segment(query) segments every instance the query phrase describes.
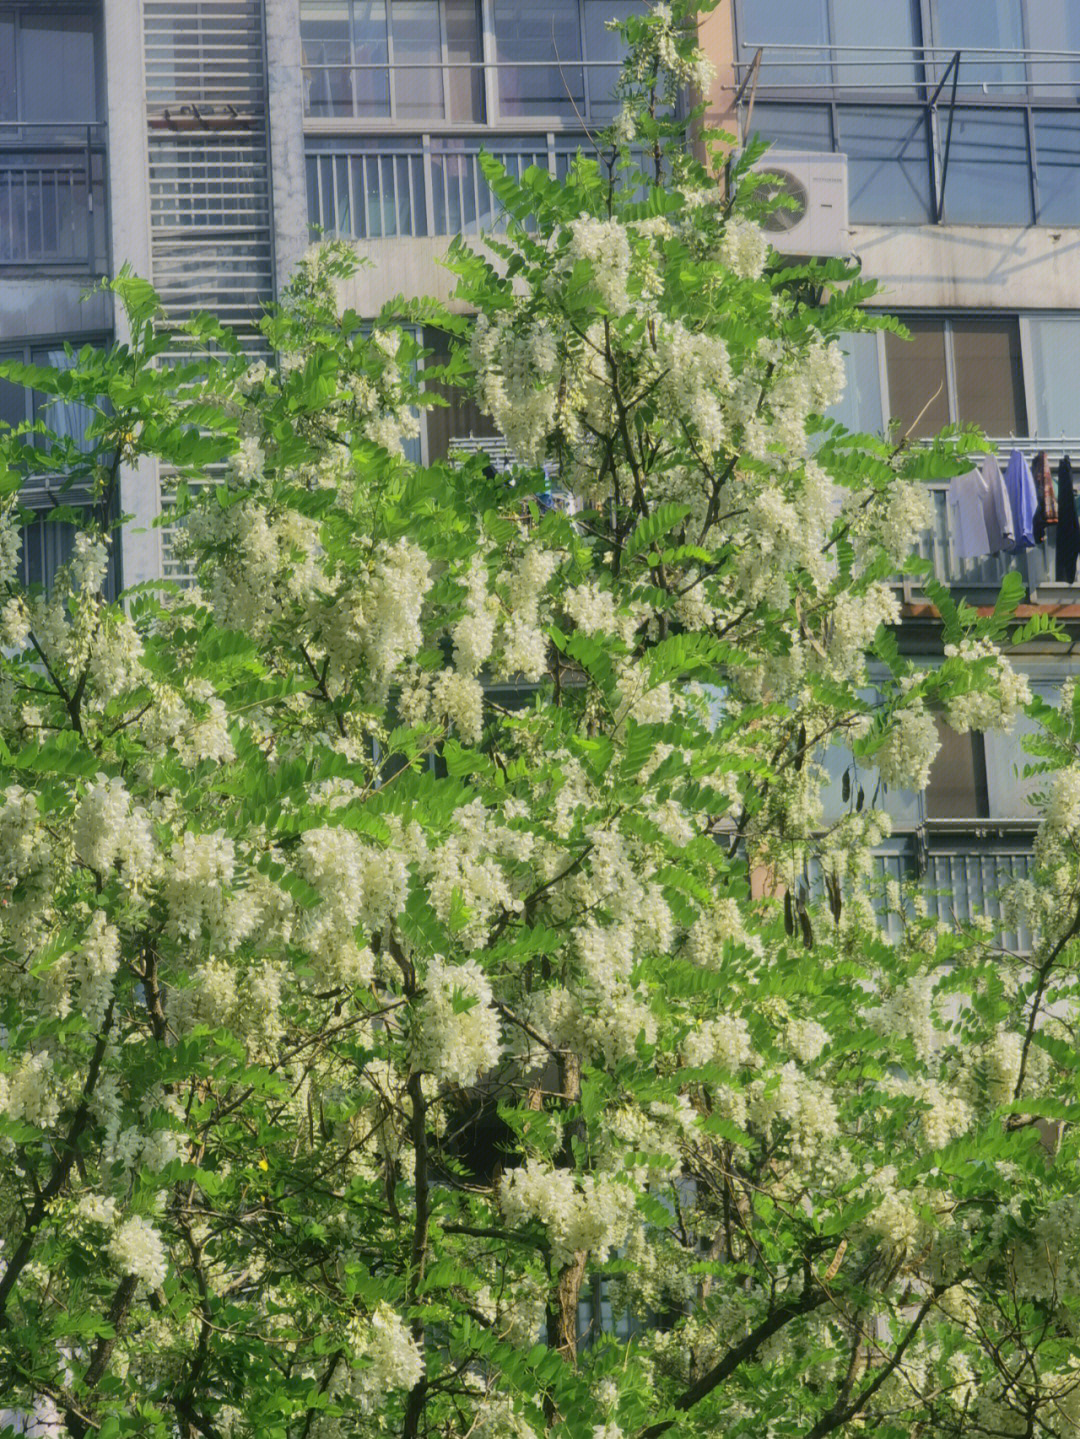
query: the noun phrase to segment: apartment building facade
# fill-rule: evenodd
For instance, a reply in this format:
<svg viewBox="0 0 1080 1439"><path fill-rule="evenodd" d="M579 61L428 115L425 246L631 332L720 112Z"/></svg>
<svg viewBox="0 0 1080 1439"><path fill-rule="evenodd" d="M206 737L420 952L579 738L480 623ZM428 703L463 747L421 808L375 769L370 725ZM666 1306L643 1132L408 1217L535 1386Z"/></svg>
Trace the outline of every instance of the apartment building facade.
<svg viewBox="0 0 1080 1439"><path fill-rule="evenodd" d="M880 306L905 321L911 341L885 333L848 338L848 390L836 416L851 429L920 440L949 423L977 425L1003 468L1015 447L1028 459L1045 450L1055 471L1060 457L1080 450L1080 0L891 0L888 5L858 5L849 0L725 0L702 23L702 41L717 70L708 117L744 145L755 135L771 143L800 206L834 208L826 229L838 252L854 256L881 285ZM943 750L924 794L886 796L896 833L880 864L890 876L920 876L940 913L964 916L987 902L1003 876L1026 873L1034 827L1028 796L1038 785L1020 773L1027 759L1016 737L955 735L943 730ZM988 604L1007 569L1022 572L1031 608L1047 609L1074 635L1080 618L1075 586L1055 580L1054 525L1042 543L1020 553L963 558L942 483L934 484L935 526L912 540L939 579L972 604ZM942 653L941 628L916 579L905 581L901 645L930 665ZM1077 672L1070 645L1029 645L1015 659L1036 692L1053 699ZM799 252L799 208L776 239L779 248Z"/></svg>
<svg viewBox="0 0 1080 1439"><path fill-rule="evenodd" d="M351 0L0 0L0 357L64 364L64 345L101 344L123 323L97 282L127 265L153 282L170 314L180 318L209 309L256 343L255 324L314 237L347 238L370 260L344 298L359 314L374 316L392 295L426 293L449 297L454 281L439 263L452 235L478 233L497 221L497 208L479 167L482 146L518 173L536 162L561 175L593 127L610 119L621 44L605 22L644 8L637 0ZM123 477L122 507L136 518L121 555L125 584L173 572L168 530L152 527L162 505L163 479L148 463ZM26 534L25 579L45 580L72 539L64 526L41 523ZM426 426L415 457L444 455L451 435L468 436L481 421L473 408L458 402ZM43 417L43 396L0 381L0 419L13 423ZM53 405L48 419L78 435L87 416ZM56 498L45 482L25 498L44 514Z"/></svg>
<svg viewBox="0 0 1080 1439"><path fill-rule="evenodd" d="M249 335L313 237L345 237L369 260L343 297L359 314L372 316L396 293L450 296L454 278L438 263L454 233L476 234L499 220L477 158L484 147L517 173L536 162L560 176L594 127L611 118L620 44L605 22L645 8L642 0L185 0L0 0L0 356L64 363L63 348L111 339L122 321L95 282L126 264L151 279L175 316L211 309ZM810 209L842 178L847 198L811 245L858 256L915 337L907 344L888 334L850 337L848 393L837 416L855 430L911 432L912 443L952 421L981 425L999 453L1080 454L1080 415L1072 413L1080 361L1080 0L893 0L881 7L840 0L725 0L701 21L701 38L717 69L708 117L745 140L760 133L794 171ZM1017 741L950 735L927 793L886 796L898 833L882 867L951 891L962 908L981 904L1002 871L1024 872L1033 832ZM988 602L1006 568L1021 567L1033 601L1080 625L1079 594L1055 584L1052 543L1019 555L958 559L941 484L933 532L914 537L940 577L974 602ZM154 527L168 482L147 464L123 475L122 508L136 517L121 557L125 584L171 572L168 531ZM429 418L416 457L444 455L451 440L485 433L483 417L462 402ZM904 646L932 664L941 640L931 609L912 581L906 582ZM45 579L64 551L65 527L42 522L27 534L26 578ZM1052 696L1074 667L1051 647L1021 657L1035 687ZM0 418L34 419L42 397L0 381ZM77 434L86 417L54 410L50 419ZM46 485L27 499L45 512L53 500ZM798 247L798 235L776 235L780 247Z"/></svg>

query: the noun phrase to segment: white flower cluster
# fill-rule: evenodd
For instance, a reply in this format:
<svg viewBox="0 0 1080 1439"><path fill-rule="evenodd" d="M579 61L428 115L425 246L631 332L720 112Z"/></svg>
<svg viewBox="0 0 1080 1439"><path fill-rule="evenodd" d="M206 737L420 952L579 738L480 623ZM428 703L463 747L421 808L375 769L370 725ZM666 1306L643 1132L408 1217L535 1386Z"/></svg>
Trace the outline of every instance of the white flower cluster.
<svg viewBox="0 0 1080 1439"><path fill-rule="evenodd" d="M719 260L740 279L757 280L763 273L770 249L768 238L757 224L741 216L733 215L726 222L719 246Z"/></svg>
<svg viewBox="0 0 1080 1439"><path fill-rule="evenodd" d="M728 428L722 401L729 385L731 369L727 347L721 339L708 334L689 330L678 321L668 321L658 326L656 353L663 377L660 388L676 414L686 416L707 451L717 450L725 440Z"/></svg>
<svg viewBox="0 0 1080 1439"><path fill-rule="evenodd" d="M472 336L472 358L477 370L478 398L506 438L514 454L526 463L540 463L544 456L545 443L556 417L559 366L557 347L551 330L542 322L529 325L523 333L515 327L512 313L503 313L493 321L480 314Z"/></svg>
<svg viewBox="0 0 1080 1439"><path fill-rule="evenodd" d="M523 906L500 862L502 857L512 860L528 858L533 838L527 833L498 824L479 798L453 812L455 829L443 843L420 859L428 887L428 897L439 920L445 924L457 910L461 925L456 937L465 948L476 948L485 943L493 916L506 911L518 912Z"/></svg>
<svg viewBox="0 0 1080 1439"><path fill-rule="evenodd" d="M322 896L321 904L304 912L298 938L329 982L362 984L371 978L372 958L369 950L358 948L355 932L358 926L368 931L377 929L403 911L407 897L407 858L396 845L377 847L343 826L325 826L303 833L297 863L301 876Z"/></svg>
<svg viewBox="0 0 1080 1439"><path fill-rule="evenodd" d="M120 1224L108 1246L108 1251L120 1273L133 1276L151 1291L160 1289L168 1275L168 1262L163 1242L157 1229L147 1220L140 1216L132 1216Z"/></svg>
<svg viewBox="0 0 1080 1439"><path fill-rule="evenodd" d="M125 885L135 892L150 878L156 863L156 851L150 817L142 807L135 804L122 779L99 774L78 804L74 826L74 843L79 859L104 878L118 865Z"/></svg>
<svg viewBox="0 0 1080 1439"><path fill-rule="evenodd" d="M535 1220L544 1225L548 1232L554 1262L559 1266L571 1262L576 1253L589 1252L601 1263L625 1239L634 1217L636 1200L633 1188L607 1175L596 1176L584 1175L576 1183L573 1171L553 1168L531 1159L507 1176L500 1188L500 1205L508 1223L516 1225Z"/></svg>
<svg viewBox="0 0 1080 1439"><path fill-rule="evenodd" d="M15 522L11 509L5 509L0 514L0 589L6 589L16 583L19 577L22 542L22 528Z"/></svg>
<svg viewBox="0 0 1080 1439"><path fill-rule="evenodd" d="M991 641L966 639L958 645L946 644L945 651L946 658L961 658L968 666L978 666L981 672L972 688L951 698L946 704L946 714L949 725L959 734L970 731L1011 730L1018 713L1031 701L1031 692L1027 677L1009 663Z"/></svg>
<svg viewBox="0 0 1080 1439"><path fill-rule="evenodd" d="M755 1057L745 1018L740 1015L722 1017L704 1022L690 1031L683 1043L683 1053L686 1064L693 1069L714 1064L732 1073L752 1062Z"/></svg>
<svg viewBox="0 0 1080 1439"><path fill-rule="evenodd" d="M105 544L99 539L81 531L76 537L74 552L70 563L71 577L74 589L86 596L95 596L100 593L108 570L108 554Z"/></svg>
<svg viewBox="0 0 1080 1439"><path fill-rule="evenodd" d="M940 748L941 743L934 719L920 700L896 711L885 741L874 757L881 779L895 790L922 790L927 784L931 768Z"/></svg>
<svg viewBox="0 0 1080 1439"><path fill-rule="evenodd" d="M44 1051L24 1055L8 1076L0 1072L0 1110L13 1120L23 1120L29 1124L47 1128L55 1124L59 1115L61 1092L51 1057Z"/></svg>
<svg viewBox="0 0 1080 1439"><path fill-rule="evenodd" d="M456 965L436 956L429 962L424 980L424 993L416 1008L411 1060L414 1069L432 1074L439 1082L469 1086L499 1063L502 1050L499 1017L493 1005L491 985L475 960L468 960Z"/></svg>
<svg viewBox="0 0 1080 1439"><path fill-rule="evenodd" d="M603 304L612 315L622 315L631 304L627 289L631 268L631 251L627 231L618 219L600 219L583 214L568 225L569 240L556 272L572 271L577 263L586 262L591 270L594 283Z"/></svg>
<svg viewBox="0 0 1080 1439"><path fill-rule="evenodd" d="M527 681L534 682L540 679L547 667L548 639L540 625L540 607L541 597L558 565L558 554L531 543L516 561L512 569L502 574L499 579L507 589L510 613L504 624L500 675L509 679L519 674Z"/></svg>
<svg viewBox="0 0 1080 1439"><path fill-rule="evenodd" d="M221 831L200 835L186 829L172 849L165 870L163 890L168 905L171 929L174 934L191 939L198 937L205 926L215 942L223 942L231 949L235 949L247 931L243 913L232 904L229 891L235 873L235 851L233 841Z"/></svg>
<svg viewBox="0 0 1080 1439"><path fill-rule="evenodd" d="M16 785L12 785L4 792L0 806L0 884L10 887L48 864L48 852L44 834L38 821L38 808L35 796Z"/></svg>
<svg viewBox="0 0 1080 1439"><path fill-rule="evenodd" d="M105 1015L112 992L112 980L119 966L120 940L118 930L108 922L104 912L95 911L81 945L75 954L72 972L79 985L79 1008L95 1029L100 1027Z"/></svg>
<svg viewBox="0 0 1080 1439"><path fill-rule="evenodd" d="M613 597L610 591L601 589L593 582L566 589L562 597L562 604L567 614L584 634L610 636L616 632L616 617Z"/></svg>
<svg viewBox="0 0 1080 1439"><path fill-rule="evenodd" d="M787 1024L784 1034L784 1044L802 1064L811 1063L818 1058L822 1051L830 1043L830 1036L827 1030L816 1021L804 1019L790 1019Z"/></svg>
<svg viewBox="0 0 1080 1439"><path fill-rule="evenodd" d="M380 1303L368 1321L357 1321L350 1325L349 1340L354 1362L359 1361L357 1377L361 1395L371 1407L377 1406L390 1392L411 1390L424 1374L424 1360L416 1341L398 1314L384 1303Z"/></svg>
<svg viewBox="0 0 1080 1439"><path fill-rule="evenodd" d="M498 608L497 602L489 593L487 583L487 568L481 555L473 556L466 579L466 614L455 625L452 632L455 666L462 675L476 675L491 655Z"/></svg>

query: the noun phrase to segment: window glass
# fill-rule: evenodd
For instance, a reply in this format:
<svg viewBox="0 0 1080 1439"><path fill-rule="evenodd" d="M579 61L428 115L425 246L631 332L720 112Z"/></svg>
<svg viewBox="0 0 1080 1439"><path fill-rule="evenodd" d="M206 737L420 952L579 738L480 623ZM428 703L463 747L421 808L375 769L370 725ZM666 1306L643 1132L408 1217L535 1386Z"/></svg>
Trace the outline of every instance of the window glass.
<svg viewBox="0 0 1080 1439"><path fill-rule="evenodd" d="M351 0L354 113L361 117L386 116L389 112L389 75L386 67L389 57L385 0Z"/></svg>
<svg viewBox="0 0 1080 1439"><path fill-rule="evenodd" d="M577 0L550 0L544 5L537 5L534 0L495 0L494 18L500 111L505 116L547 116L570 120L585 104L582 67L569 62L580 60L582 52Z"/></svg>
<svg viewBox="0 0 1080 1439"><path fill-rule="evenodd" d="M304 0L301 12L301 34L305 92L305 113L317 117L350 116L354 113L353 102L349 19L347 5L336 0Z"/></svg>
<svg viewBox="0 0 1080 1439"><path fill-rule="evenodd" d="M449 119L455 123L482 123L485 119L482 37L478 0L445 0L444 9L447 55L451 67L446 78L449 101Z"/></svg>
<svg viewBox="0 0 1080 1439"><path fill-rule="evenodd" d="M857 224L878 222L920 224L931 220L929 149L924 111L891 107L843 107L840 112L840 148L848 155L850 219Z"/></svg>
<svg viewBox="0 0 1080 1439"><path fill-rule="evenodd" d="M900 435L910 432L916 438L928 437L938 432L949 420L944 323L936 320L911 319L903 321L911 333L911 341L904 341L890 331L885 334L890 415L893 422L898 422Z"/></svg>
<svg viewBox="0 0 1080 1439"><path fill-rule="evenodd" d="M931 769L925 794L926 818L951 819L986 817L989 813L985 755L982 735L974 732L958 734L939 719L935 720L941 747Z"/></svg>
<svg viewBox="0 0 1080 1439"><path fill-rule="evenodd" d="M1080 54L1080 4L1075 0L1033 0L1027 8L1028 43L1033 51L1072 52L1073 56ZM1030 80L1041 98L1080 99L1080 62L1076 58L1062 59L1052 54L1032 57L1029 61Z"/></svg>
<svg viewBox="0 0 1080 1439"><path fill-rule="evenodd" d="M1039 223L1045 225L1080 226L1080 165L1076 162L1080 152L1080 115L1074 111L1046 111L1034 110L1035 145L1038 170Z"/></svg>
<svg viewBox="0 0 1080 1439"><path fill-rule="evenodd" d="M443 119L446 113L443 87L441 23L437 0L393 0L392 10L394 59L394 107L396 117L404 120Z"/></svg>
<svg viewBox="0 0 1080 1439"><path fill-rule="evenodd" d="M825 106L797 106L759 103L755 105L751 119L752 133L768 141L779 150L804 150L829 152L833 150L832 130L829 109Z"/></svg>
<svg viewBox="0 0 1080 1439"><path fill-rule="evenodd" d="M1033 222L1025 113L1001 111L995 113L956 108L944 193L944 220L954 224L1027 225ZM941 118L943 151L947 129L947 111Z"/></svg>
<svg viewBox="0 0 1080 1439"><path fill-rule="evenodd" d="M98 119L95 75L94 20L90 14L37 12L27 10L21 14L19 36L21 93L19 118L28 121L92 121Z"/></svg>
<svg viewBox="0 0 1080 1439"><path fill-rule="evenodd" d="M0 122L17 119L16 97L15 30L13 18L0 15Z"/></svg>
<svg viewBox="0 0 1080 1439"><path fill-rule="evenodd" d="M794 86L828 83L830 75L826 46L828 42L827 0L741 0L740 59L749 63L759 45L764 47L761 84Z"/></svg>
<svg viewBox="0 0 1080 1439"><path fill-rule="evenodd" d="M1022 771L1025 765L1035 762L1035 758L1024 750L1021 743L1023 735L1041 733L1041 726L1021 712L1017 717L1014 729L1008 734L991 732L984 735L990 815L995 818L1026 819L1034 823L1038 815L1030 803L1030 796L1046 788L1046 776L1037 774L1024 779ZM1032 686L1034 692L1051 704L1060 704L1060 687L1049 683L1040 683Z"/></svg>
<svg viewBox="0 0 1080 1439"><path fill-rule="evenodd" d="M1080 315L1029 317L1031 385L1035 410L1033 421L1037 433L1047 438L1076 435L1078 426L1078 402L1076 378L1080 373Z"/></svg>
<svg viewBox="0 0 1080 1439"><path fill-rule="evenodd" d="M1020 59L1011 60L985 53L991 51L1022 51L1024 47L1022 0L952 0L936 0L937 21L935 43L949 51L961 50L960 82L963 87L986 85L993 93L1022 89L1025 83L1024 65ZM942 72L950 57L938 55L938 77ZM1035 0L1034 9L1045 0ZM886 7L874 6L875 11Z"/></svg>
<svg viewBox="0 0 1080 1439"><path fill-rule="evenodd" d="M956 378L955 414L961 424L978 426L990 436L1007 436L1028 433L1024 399L1018 321L1011 319L956 319L950 322Z"/></svg>
<svg viewBox="0 0 1080 1439"><path fill-rule="evenodd" d="M921 42L921 30L915 0L891 0L886 4L868 5L865 0L832 0L835 73L837 83L842 86L861 85L911 87L921 76L921 66L917 65L914 50ZM895 54L882 53L883 46L893 50ZM866 45L866 50L842 48Z"/></svg>
<svg viewBox="0 0 1080 1439"><path fill-rule="evenodd" d="M611 19L623 21L632 15L642 13L644 7L635 0L585 0L584 12L586 57L589 62L586 72L590 115L597 119L609 119L614 115L616 108L614 92L624 51L624 46L621 34L606 28Z"/></svg>
<svg viewBox="0 0 1080 1439"><path fill-rule="evenodd" d="M849 430L856 433L880 434L883 429L883 422L878 354L878 337L874 332L843 335L839 341L845 354L845 389L841 400L827 412L828 417L837 420Z"/></svg>

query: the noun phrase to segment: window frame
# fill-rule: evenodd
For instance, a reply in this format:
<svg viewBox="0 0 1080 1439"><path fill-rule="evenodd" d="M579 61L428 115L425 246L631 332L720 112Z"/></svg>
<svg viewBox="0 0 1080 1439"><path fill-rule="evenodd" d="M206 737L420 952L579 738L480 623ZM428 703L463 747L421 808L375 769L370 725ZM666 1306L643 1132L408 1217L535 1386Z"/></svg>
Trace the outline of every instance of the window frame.
<svg viewBox="0 0 1080 1439"><path fill-rule="evenodd" d="M499 75L494 0L476 0L479 29L479 62L483 77L482 96L483 117L479 120L459 121L447 118L452 70L448 47L446 0L429 0L439 8L440 58L436 63L442 74L444 116L423 120L399 116L395 90L395 69L392 14L393 0L387 0L387 28L388 114L376 116L352 115L321 116L311 114L308 108L308 80L304 75L304 129L310 134L366 131L374 134L389 131L456 133L463 132L490 133L494 128L544 132L564 130L581 131L583 120L607 124L609 117L593 114L594 102L589 82L588 28L586 19L590 6L601 6L607 0L574 0L577 18L580 54L564 63L582 69L583 96L579 114L543 113L524 115L502 114L499 102ZM356 0L335 0L345 11L349 24L349 66L326 66L329 70L355 66L352 17ZM302 73L312 68L302 61ZM353 92L353 107L355 112L355 88Z"/></svg>
<svg viewBox="0 0 1080 1439"><path fill-rule="evenodd" d="M66 342L76 351L88 345L97 348L105 348L113 342L111 336L105 331L90 331L74 335L41 334L10 339L0 339L0 361L14 359L26 364L39 363L33 356L41 351L62 349ZM56 504L85 507L91 498L87 492L80 490L62 491L53 487L46 476L35 476L35 482L19 490L20 505L37 516L34 523L25 527L27 532L36 531L47 522L47 515ZM120 588L121 545L113 544L106 586L106 597L113 598ZM25 423L34 421L35 390L23 385ZM20 566L25 574L27 561L25 555L20 555ZM46 584L51 583L53 576L46 574Z"/></svg>
<svg viewBox="0 0 1080 1439"><path fill-rule="evenodd" d="M57 16L67 14L85 17L91 21L93 40L93 70L94 114L81 116L74 120L28 121L23 108L27 86L25 75L26 53L20 38L25 17L43 15L42 7L24 0L0 0L0 19L12 18L14 28L15 119L1 122L5 133L11 128L18 135L24 130L44 129L46 134L48 126L98 125L102 123L105 99L103 70L104 50L102 5L91 0L54 0L48 13Z"/></svg>

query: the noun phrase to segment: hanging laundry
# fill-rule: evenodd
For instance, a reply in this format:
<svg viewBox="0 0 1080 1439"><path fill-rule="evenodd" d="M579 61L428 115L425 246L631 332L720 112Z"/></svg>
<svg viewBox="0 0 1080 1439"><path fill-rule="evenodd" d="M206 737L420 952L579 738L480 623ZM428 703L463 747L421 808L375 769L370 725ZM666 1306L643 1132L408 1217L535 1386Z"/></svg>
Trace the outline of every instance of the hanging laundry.
<svg viewBox="0 0 1080 1439"><path fill-rule="evenodd" d="M1013 449L1010 455L1004 481L1013 523L1014 535L1014 550L1018 551L1034 545L1033 523L1038 500L1033 476L1025 458L1018 449Z"/></svg>
<svg viewBox="0 0 1080 1439"><path fill-rule="evenodd" d="M1075 583L1077 560L1080 555L1080 523L1077 516L1070 457L1064 456L1058 468L1058 490L1057 499L1058 519L1057 542L1055 560L1055 578L1058 582Z"/></svg>
<svg viewBox="0 0 1080 1439"><path fill-rule="evenodd" d="M946 495L950 514L950 527L955 555L960 559L981 557L990 554L990 544L985 515L985 487L979 469L952 478Z"/></svg>
<svg viewBox="0 0 1080 1439"><path fill-rule="evenodd" d="M994 456L987 456L983 461L979 471L984 485L984 514L991 553L1015 548L1016 532L1008 495L998 462Z"/></svg>
<svg viewBox="0 0 1080 1439"><path fill-rule="evenodd" d="M1033 474L1038 498L1038 503L1033 521L1033 534L1036 542L1041 543L1045 538L1047 525L1057 525L1058 516L1055 487L1050 463L1044 449L1036 455L1032 465Z"/></svg>

